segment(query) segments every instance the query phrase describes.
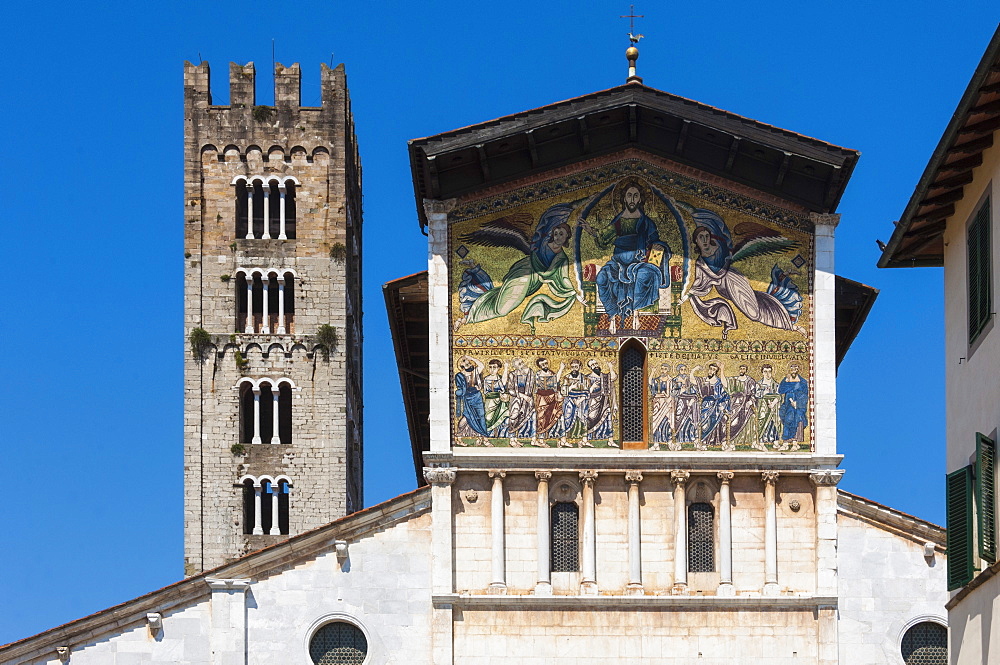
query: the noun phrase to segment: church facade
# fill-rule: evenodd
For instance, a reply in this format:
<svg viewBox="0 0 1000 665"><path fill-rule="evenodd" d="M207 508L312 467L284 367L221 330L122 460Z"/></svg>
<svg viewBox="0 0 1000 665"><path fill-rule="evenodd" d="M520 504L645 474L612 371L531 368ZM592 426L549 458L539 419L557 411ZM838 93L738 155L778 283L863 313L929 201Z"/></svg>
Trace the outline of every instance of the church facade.
<svg viewBox="0 0 1000 665"><path fill-rule="evenodd" d="M187 327L207 334L188 360L186 466L197 457L203 465L186 476L187 523L188 578L151 594L0 649L0 661L14 663L450 663L553 662L894 664L936 662L946 603L943 529L836 488L843 471L836 443L836 368L875 298L874 290L834 275L835 209L859 154L647 87L634 73L636 52L630 48L631 76L616 88L409 143L418 217L429 236L428 272L385 285L416 467L427 487L360 511L360 470L351 465L353 409L360 420L360 359L350 293L312 286L349 267L360 225L352 174L353 138L342 71L324 72L325 127L342 133L332 149L309 146L291 132L253 155L257 139L233 122L218 138L192 130L188 137L188 183L212 183L187 205L208 210L187 220L188 247L199 248L215 222L212 248L188 258ZM233 106L216 110L207 98L207 65L188 68L189 108L246 123L259 112L245 89L246 69L233 66ZM292 251L287 247L290 197L303 214ZM341 174L331 193L309 185L325 173ZM324 323L346 334L336 342L317 330ZM235 290L215 272L243 275ZM294 331L288 314L289 289L295 294ZM311 114L289 102L288 119ZM271 126L284 128L281 108Z"/></svg>

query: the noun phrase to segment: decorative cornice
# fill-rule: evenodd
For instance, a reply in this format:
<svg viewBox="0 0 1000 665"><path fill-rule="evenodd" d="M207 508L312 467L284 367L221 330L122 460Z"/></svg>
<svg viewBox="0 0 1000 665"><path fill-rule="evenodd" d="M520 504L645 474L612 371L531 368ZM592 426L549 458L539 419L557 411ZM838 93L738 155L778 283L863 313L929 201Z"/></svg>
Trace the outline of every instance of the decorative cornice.
<svg viewBox="0 0 1000 665"><path fill-rule="evenodd" d="M836 486L840 481L844 474L844 470L836 469L838 470L819 470L811 472L809 475L810 480L817 486Z"/></svg>
<svg viewBox="0 0 1000 665"><path fill-rule="evenodd" d="M628 470L625 475L625 480L630 484L636 484L640 483L643 479L642 472L635 470Z"/></svg>
<svg viewBox="0 0 1000 665"><path fill-rule="evenodd" d="M424 477L427 482L432 485L450 485L456 480L456 469L452 467L424 467L423 472Z"/></svg>
<svg viewBox="0 0 1000 665"><path fill-rule="evenodd" d="M676 485L680 485L685 483L690 477L690 472L681 470L673 470L670 474L672 482Z"/></svg>
<svg viewBox="0 0 1000 665"><path fill-rule="evenodd" d="M766 609L779 610L787 608L836 608L839 602L837 596L779 596L773 597L751 596L710 596L694 595L690 596L620 595L558 595L548 596L526 595L434 594L431 601L435 607L450 605L454 607L556 607L579 608L581 603L602 607L668 607L693 609L706 607L757 610Z"/></svg>

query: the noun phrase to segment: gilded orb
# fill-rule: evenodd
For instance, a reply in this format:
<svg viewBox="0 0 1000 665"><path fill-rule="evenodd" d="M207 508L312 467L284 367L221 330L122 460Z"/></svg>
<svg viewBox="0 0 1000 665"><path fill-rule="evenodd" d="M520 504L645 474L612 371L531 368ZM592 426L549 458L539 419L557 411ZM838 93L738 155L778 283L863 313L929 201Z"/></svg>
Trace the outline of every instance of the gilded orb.
<svg viewBox="0 0 1000 665"><path fill-rule="evenodd" d="M632 46L627 49L626 54L627 60L638 60L639 52L637 48Z"/></svg>

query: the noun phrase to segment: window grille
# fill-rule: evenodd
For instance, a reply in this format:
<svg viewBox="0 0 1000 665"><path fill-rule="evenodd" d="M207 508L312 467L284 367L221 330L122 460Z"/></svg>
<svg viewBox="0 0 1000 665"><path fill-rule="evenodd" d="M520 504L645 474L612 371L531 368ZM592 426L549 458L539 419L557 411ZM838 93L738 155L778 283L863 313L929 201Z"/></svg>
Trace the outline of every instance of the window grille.
<svg viewBox="0 0 1000 665"><path fill-rule="evenodd" d="M344 622L334 622L322 626L311 639L309 647L310 655L314 665L361 665L365 660L368 649L367 641L362 631L352 624Z"/></svg>
<svg viewBox="0 0 1000 665"><path fill-rule="evenodd" d="M947 665L947 629L936 622L920 622L908 629L903 637L901 647L901 654L906 665Z"/></svg>
<svg viewBox="0 0 1000 665"><path fill-rule="evenodd" d="M645 383L644 370L645 352L637 346L631 345L622 352L621 359L621 425L622 431L621 436L623 441L641 441L645 440L644 431L644 395Z"/></svg>
<svg viewBox="0 0 1000 665"><path fill-rule="evenodd" d="M992 305L991 282L991 266L990 199L987 197L967 230L968 309L969 343L974 342L990 320Z"/></svg>
<svg viewBox="0 0 1000 665"><path fill-rule="evenodd" d="M706 503L694 503L688 506L688 572L714 572L714 546L713 509L711 505Z"/></svg>
<svg viewBox="0 0 1000 665"><path fill-rule="evenodd" d="M551 510L552 559L551 564L551 572L579 572L579 509L575 503L562 502L554 505Z"/></svg>

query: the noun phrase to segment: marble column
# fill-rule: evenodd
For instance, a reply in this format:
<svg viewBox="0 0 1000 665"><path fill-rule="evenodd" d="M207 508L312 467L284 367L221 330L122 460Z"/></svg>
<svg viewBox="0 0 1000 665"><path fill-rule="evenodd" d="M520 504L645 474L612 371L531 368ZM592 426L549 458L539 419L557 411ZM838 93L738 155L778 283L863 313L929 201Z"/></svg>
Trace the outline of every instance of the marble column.
<svg viewBox="0 0 1000 665"><path fill-rule="evenodd" d="M271 513L271 525L269 531L269 535L281 535L279 523L279 485L275 482L270 482L271 500L271 504L272 508Z"/></svg>
<svg viewBox="0 0 1000 665"><path fill-rule="evenodd" d="M507 472L501 471L490 471L489 476L492 480L491 501L492 580L489 586L489 593L501 595L506 594L505 557L505 540L503 480Z"/></svg>
<svg viewBox="0 0 1000 665"><path fill-rule="evenodd" d="M597 476L597 472L593 470L580 471L579 477L583 484L582 499L583 507L583 537L581 594L597 595L596 568L596 539L594 486Z"/></svg>
<svg viewBox="0 0 1000 665"><path fill-rule="evenodd" d="M262 239L271 239L269 226L270 222L270 206L269 202L270 194L270 182L262 183L263 197L263 230Z"/></svg>
<svg viewBox="0 0 1000 665"><path fill-rule="evenodd" d="M246 274L247 294L247 317L244 328L244 333L249 334L255 332L253 317L253 308L252 304L253 296L253 290L254 276L249 273Z"/></svg>
<svg viewBox="0 0 1000 665"><path fill-rule="evenodd" d="M262 491L262 487L259 482L254 484L254 526L252 530L252 535L263 535L262 522L262 499L261 495Z"/></svg>
<svg viewBox="0 0 1000 665"><path fill-rule="evenodd" d="M254 239L254 231L253 227L254 223L254 207L253 203L254 195L254 186L252 182L248 181L246 182L247 200L247 234L244 239Z"/></svg>
<svg viewBox="0 0 1000 665"><path fill-rule="evenodd" d="M732 530L731 507L731 494L730 481L734 478L734 473L730 471L717 473L720 483L719 534L720 582L717 595L722 596L734 596L732 564Z"/></svg>
<svg viewBox="0 0 1000 665"><path fill-rule="evenodd" d="M261 437L261 407L260 402L261 392L260 388L255 386L252 390L254 402L253 425L253 434L251 444L259 444L262 442Z"/></svg>
<svg viewBox="0 0 1000 665"><path fill-rule="evenodd" d="M278 186L280 199L279 200L279 234L278 238L283 240L287 239L286 230L286 184L283 182Z"/></svg>
<svg viewBox="0 0 1000 665"><path fill-rule="evenodd" d="M643 595L641 568L641 536L640 523L639 484L642 480L642 474L638 471L626 471L625 479L628 484L628 544L629 566L629 581L625 591L630 595Z"/></svg>
<svg viewBox="0 0 1000 665"><path fill-rule="evenodd" d="M277 334L286 334L285 311L285 279L284 274L280 274L277 279L278 291L278 305Z"/></svg>
<svg viewBox="0 0 1000 665"><path fill-rule="evenodd" d="M777 556L776 494L775 484L779 474L775 471L764 471L762 477L764 482L765 514L765 578L764 595L773 596L779 593L778 581Z"/></svg>
<svg viewBox="0 0 1000 665"><path fill-rule="evenodd" d="M546 471L536 471L535 476L538 482L537 487L537 582L535 588L535 595L551 596L551 532L549 494L549 482L553 473Z"/></svg>
<svg viewBox="0 0 1000 665"><path fill-rule="evenodd" d="M280 386L272 384L271 388L272 398L272 435L270 443L273 444L280 444L279 415Z"/></svg>
<svg viewBox="0 0 1000 665"><path fill-rule="evenodd" d="M262 286L263 290L262 299L262 318L261 333L266 334L270 334L269 319L269 291L270 273L262 275Z"/></svg>
<svg viewBox="0 0 1000 665"><path fill-rule="evenodd" d="M674 484L674 509L675 549L674 584L672 588L672 593L678 595L687 593L687 572L688 568L687 533L687 511L685 485L690 476L688 471L675 470L671 472L671 479Z"/></svg>

